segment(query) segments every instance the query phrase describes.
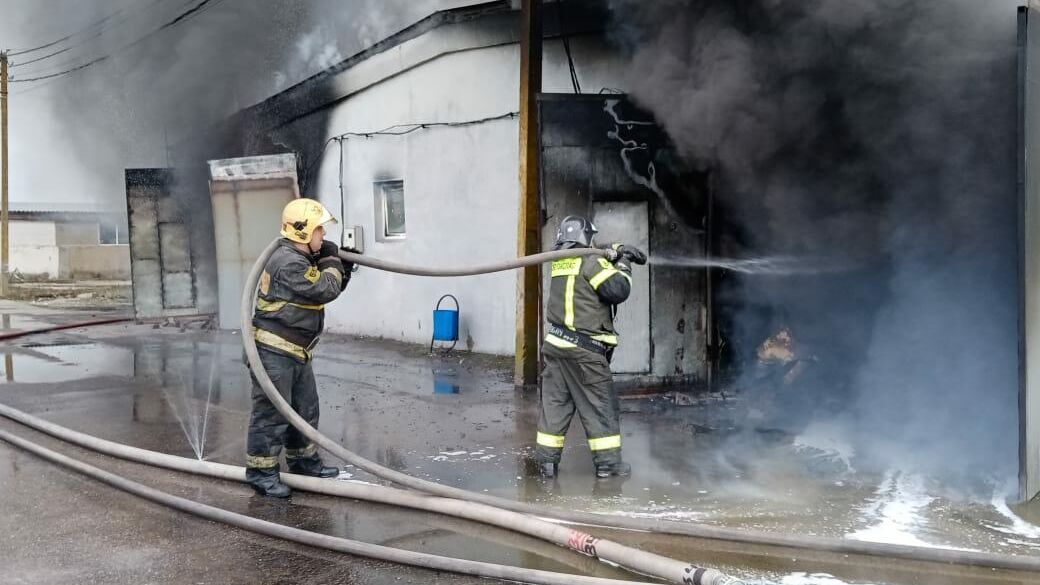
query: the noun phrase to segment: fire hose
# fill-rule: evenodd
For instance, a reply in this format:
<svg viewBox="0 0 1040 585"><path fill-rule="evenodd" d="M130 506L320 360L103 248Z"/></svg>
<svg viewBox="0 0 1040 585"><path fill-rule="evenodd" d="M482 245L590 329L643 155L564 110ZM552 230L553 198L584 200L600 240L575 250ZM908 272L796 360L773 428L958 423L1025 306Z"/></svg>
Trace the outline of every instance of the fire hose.
<svg viewBox="0 0 1040 585"><path fill-rule="evenodd" d="M263 390L281 414L308 439L343 460L374 475L406 487L430 494L484 504L528 515L576 524L633 530L759 545L905 559L919 561L1040 572L1040 558L970 551L935 549L917 546L853 541L838 538L794 536L671 521L609 516L600 514L539 506L430 482L385 467L358 455L320 433L299 416L277 392L263 368L253 336L252 315L256 289L264 266L277 245L276 241L270 244L259 257L245 283L241 307L242 337L248 362ZM486 266L454 269L435 269L390 263L343 250L339 255L343 260L376 269L419 276L466 276L496 272L535 265L577 255L606 256L607 251L594 249L579 249L543 253ZM620 564L648 574L654 574L620 561Z"/></svg>
<svg viewBox="0 0 1040 585"><path fill-rule="evenodd" d="M53 463L69 468L96 480L153 502L197 516L267 536L318 548L434 570L519 582L547 585L644 585L645 583L566 574L540 570L521 568L423 553L367 543L304 530L267 521L173 495L128 479L52 450L0 429L0 440L15 446ZM226 479L245 480L245 468L188 459L137 449L148 464L159 465L154 459L167 459L165 466L199 474ZM294 485L307 489L320 486L306 486L311 478L295 478ZM129 450L136 449L125 445L111 444ZM334 483L327 480L313 480L313 483ZM422 497L402 492L401 496Z"/></svg>
<svg viewBox="0 0 1040 585"><path fill-rule="evenodd" d="M935 563L962 565L1034 572L1040 571L1040 559L1023 556L854 541L837 538L785 535L662 520L607 516L600 514L543 507L464 491L424 481L386 469L392 477L401 476L409 483L424 484L499 503L501 507L564 522L767 546L903 559ZM0 406L0 414L63 440L106 454L146 464L227 479L245 478L243 469L152 452L106 441L49 423L8 407ZM380 501L377 494L366 494L349 487L341 487L341 483L286 474L282 479L293 488L336 496ZM349 253L341 253L343 259L363 265L407 274L444 275L426 268L415 268L379 261ZM500 270L552 260L562 254L550 253L533 258L481 268L449 271L454 275L471 275L490 268ZM1 335L2 340L59 330L133 319L118 319L58 326ZM258 267L262 267L274 246L265 251L254 270L248 291L255 291L258 278ZM243 305L244 313L252 308L252 293L246 292ZM352 453L352 459L373 468L381 467ZM243 327L251 323L251 314L245 313ZM447 510L438 504L435 511L441 514ZM247 349L251 345L249 336L245 336ZM575 251L567 251L568 257L573 257ZM433 497L420 495L419 499Z"/></svg>
<svg viewBox="0 0 1040 585"><path fill-rule="evenodd" d="M262 272L279 241L275 239L260 255L245 282L242 300L242 338L247 360L255 378L265 394L282 416L309 440L339 458L378 477L421 492L459 501L458 506L471 510L474 518L484 518L487 523L530 535L637 572L681 585L721 585L737 582L723 573L637 549L543 520L535 516L541 510L533 507L518 511L510 510L517 502L430 482L384 467L357 454L322 434L303 419L279 393L261 363L252 322L256 292ZM417 268L373 259L341 250L340 255L343 260L385 271L424 276L466 276L504 271L572 257L578 254L605 256L609 253L598 248L549 252L485 266L454 269Z"/></svg>

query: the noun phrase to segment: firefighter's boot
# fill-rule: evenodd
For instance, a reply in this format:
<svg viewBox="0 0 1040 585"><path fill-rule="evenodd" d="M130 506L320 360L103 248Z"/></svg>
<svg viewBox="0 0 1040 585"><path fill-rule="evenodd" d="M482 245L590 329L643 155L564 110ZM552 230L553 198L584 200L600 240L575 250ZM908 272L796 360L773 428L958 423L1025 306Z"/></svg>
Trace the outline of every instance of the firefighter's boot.
<svg viewBox="0 0 1040 585"><path fill-rule="evenodd" d="M337 467L329 466L325 466L320 457L312 457L310 458L291 458L287 460L289 472L295 474L321 478L332 478L338 476L340 471Z"/></svg>
<svg viewBox="0 0 1040 585"><path fill-rule="evenodd" d="M615 463L607 463L597 464L595 472L597 478L622 477L627 477L631 475L631 467L629 464L622 462L617 462Z"/></svg>
<svg viewBox="0 0 1040 585"><path fill-rule="evenodd" d="M286 485L280 481L279 472L277 466L272 468L247 468L246 475L247 482L258 494L268 497L283 498L287 498L291 496L291 489Z"/></svg>

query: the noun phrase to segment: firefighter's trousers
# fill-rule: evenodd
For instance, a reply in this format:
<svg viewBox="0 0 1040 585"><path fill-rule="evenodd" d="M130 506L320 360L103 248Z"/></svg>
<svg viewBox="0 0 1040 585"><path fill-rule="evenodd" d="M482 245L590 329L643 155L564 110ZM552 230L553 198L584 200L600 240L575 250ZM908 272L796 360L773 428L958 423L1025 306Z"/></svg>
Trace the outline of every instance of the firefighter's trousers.
<svg viewBox="0 0 1040 585"><path fill-rule="evenodd" d="M266 469L278 467L278 459L284 445L287 461L319 458L315 446L290 424L276 409L257 382L252 374L252 407L247 439L247 467ZM264 368L281 395L310 425L317 428L319 420L319 404L316 383L311 364L267 349L260 345L258 349Z"/></svg>
<svg viewBox="0 0 1040 585"><path fill-rule="evenodd" d="M561 457L567 430L576 411L583 424L595 465L621 462L620 412L617 394L613 390L612 375L608 361L605 356L579 348L564 350L546 345L543 352L545 362L540 393L541 410L537 436L537 456L540 461L558 463Z"/></svg>

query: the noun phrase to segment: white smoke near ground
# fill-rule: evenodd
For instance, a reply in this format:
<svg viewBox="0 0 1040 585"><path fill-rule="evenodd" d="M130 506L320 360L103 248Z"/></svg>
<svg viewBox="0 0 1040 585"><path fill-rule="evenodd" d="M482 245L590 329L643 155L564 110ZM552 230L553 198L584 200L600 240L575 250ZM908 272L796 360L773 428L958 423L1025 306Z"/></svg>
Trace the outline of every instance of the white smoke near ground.
<svg viewBox="0 0 1040 585"><path fill-rule="evenodd" d="M724 257L826 257L843 259L856 268L844 274L726 278L719 299L730 346L746 355L781 323L818 358L808 378L780 402L788 419L810 418L821 403L836 403L859 455L885 468L891 465L935 471L966 480L1012 477L1017 467L1016 2L873 0L610 0L619 43L628 51L632 98L656 117L685 159L698 168L714 168L721 212L730 229L722 244Z"/></svg>

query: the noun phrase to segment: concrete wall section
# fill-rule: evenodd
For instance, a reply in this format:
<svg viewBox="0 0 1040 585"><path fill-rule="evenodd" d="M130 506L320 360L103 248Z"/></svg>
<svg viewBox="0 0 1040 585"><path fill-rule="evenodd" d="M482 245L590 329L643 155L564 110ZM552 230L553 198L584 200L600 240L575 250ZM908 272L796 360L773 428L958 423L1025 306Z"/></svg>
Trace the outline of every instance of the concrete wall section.
<svg viewBox="0 0 1040 585"><path fill-rule="evenodd" d="M95 278L105 280L125 280L130 278L130 254L129 245L97 245L85 246L62 246L61 250L62 278Z"/></svg>
<svg viewBox="0 0 1040 585"><path fill-rule="evenodd" d="M10 248L10 270L29 276L41 276L51 278L56 278L60 276L61 268L61 258L60 249L56 246L23 246L15 245Z"/></svg>
<svg viewBox="0 0 1040 585"><path fill-rule="evenodd" d="M95 245L99 244L99 224L96 220L92 222L63 222L57 231L56 236L56 241L59 246L82 245Z"/></svg>
<svg viewBox="0 0 1040 585"><path fill-rule="evenodd" d="M429 266L453 266L496 261L515 256L518 189L517 123L513 118L469 126L423 130L401 137L350 138L343 143L345 210L344 225L363 225L365 253L387 260ZM442 294L453 294L461 301L460 347L488 353L507 354L513 352L515 324L515 274L507 273L461 279L416 278L362 269L355 275L347 294L330 307L327 320L329 331L377 336L418 343L430 343L433 307ZM410 122L470 120L515 111L518 92L516 47L505 46L445 55L357 94L335 108L330 125L330 134L369 130ZM378 242L373 182L384 180L404 180L407 238ZM316 190L318 198L338 215L340 209L337 144L327 150Z"/></svg>
<svg viewBox="0 0 1040 585"><path fill-rule="evenodd" d="M12 248L20 247L57 246L57 234L56 221L35 221L11 220L9 224L10 230L10 237L9 241Z"/></svg>

